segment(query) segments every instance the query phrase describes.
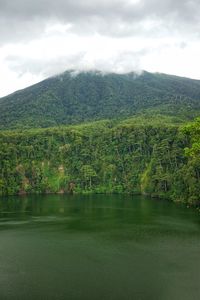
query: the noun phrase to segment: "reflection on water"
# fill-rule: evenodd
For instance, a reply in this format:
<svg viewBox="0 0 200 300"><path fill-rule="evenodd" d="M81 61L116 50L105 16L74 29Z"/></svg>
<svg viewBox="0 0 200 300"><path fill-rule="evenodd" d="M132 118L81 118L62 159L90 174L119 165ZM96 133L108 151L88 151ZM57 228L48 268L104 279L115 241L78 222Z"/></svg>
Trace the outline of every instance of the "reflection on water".
<svg viewBox="0 0 200 300"><path fill-rule="evenodd" d="M200 289L199 285L200 269L199 251L200 247L200 216L194 210L172 204L166 201L152 200L144 197L95 195L85 196L48 195L48 196L10 197L0 199L0 299L121 299L151 300L174 299L200 299Z"/></svg>

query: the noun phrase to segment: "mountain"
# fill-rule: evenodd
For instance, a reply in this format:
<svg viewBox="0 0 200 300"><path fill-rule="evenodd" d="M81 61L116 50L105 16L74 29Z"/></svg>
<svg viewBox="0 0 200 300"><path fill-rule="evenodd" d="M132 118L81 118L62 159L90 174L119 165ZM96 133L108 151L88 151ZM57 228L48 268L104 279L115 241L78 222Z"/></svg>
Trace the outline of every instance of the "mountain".
<svg viewBox="0 0 200 300"><path fill-rule="evenodd" d="M9 95L0 99L0 129L32 128L41 127L49 127L59 125L80 123L86 121L115 118L123 118L139 114L162 114L174 116L184 119L188 119L192 118L200 113L200 81L165 74L144 72L139 75L135 73L121 74L103 74L100 72L84 72L78 73L67 71L60 75L52 77L32 86Z"/></svg>

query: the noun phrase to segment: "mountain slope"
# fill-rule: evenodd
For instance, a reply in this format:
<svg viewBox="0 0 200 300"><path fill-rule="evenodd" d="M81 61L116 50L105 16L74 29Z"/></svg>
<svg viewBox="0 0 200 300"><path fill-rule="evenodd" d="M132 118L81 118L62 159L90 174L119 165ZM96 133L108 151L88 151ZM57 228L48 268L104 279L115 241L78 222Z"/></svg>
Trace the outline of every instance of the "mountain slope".
<svg viewBox="0 0 200 300"><path fill-rule="evenodd" d="M102 74L99 72L85 72L74 75L74 73L68 71L60 75L45 80L37 84L0 99L0 129L30 128L33 127L46 127L67 124L79 123L85 121L112 118L121 118L141 113L160 113L177 116L184 118L191 118L200 112L200 81L157 73L153 74L144 71L139 77L132 73L122 75L116 74Z"/></svg>

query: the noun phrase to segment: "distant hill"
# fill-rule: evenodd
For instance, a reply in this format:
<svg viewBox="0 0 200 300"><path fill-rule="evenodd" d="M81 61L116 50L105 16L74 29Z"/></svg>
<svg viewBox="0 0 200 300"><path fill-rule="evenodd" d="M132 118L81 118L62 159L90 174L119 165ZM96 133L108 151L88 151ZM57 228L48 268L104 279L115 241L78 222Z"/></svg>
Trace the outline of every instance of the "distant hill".
<svg viewBox="0 0 200 300"><path fill-rule="evenodd" d="M60 75L52 77L32 86L14 93L6 97L0 98L0 129L6 129L46 127L55 126L65 124L72 124L95 120L115 118L123 118L139 114L161 114L173 116L184 119L189 119L194 117L200 113L200 81L186 78L157 73L149 73L144 71L141 75L130 73L121 75L112 73L108 74L103 74L99 72L87 72L77 73L68 71Z"/></svg>

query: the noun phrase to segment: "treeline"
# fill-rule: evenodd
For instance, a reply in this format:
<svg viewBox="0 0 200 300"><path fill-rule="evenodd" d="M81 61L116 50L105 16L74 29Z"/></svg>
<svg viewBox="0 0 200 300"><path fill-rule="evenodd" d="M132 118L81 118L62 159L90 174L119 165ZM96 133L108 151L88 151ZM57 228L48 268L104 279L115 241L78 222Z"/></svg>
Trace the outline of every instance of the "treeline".
<svg viewBox="0 0 200 300"><path fill-rule="evenodd" d="M76 192L113 193L145 193L150 195L168 198L174 201L179 201L198 206L200 202L200 120L185 126L159 121L142 120L129 120L118 123L111 121L102 121L90 123L84 125L22 131L0 131L0 195L7 195L33 193L64 193L72 189Z"/></svg>

